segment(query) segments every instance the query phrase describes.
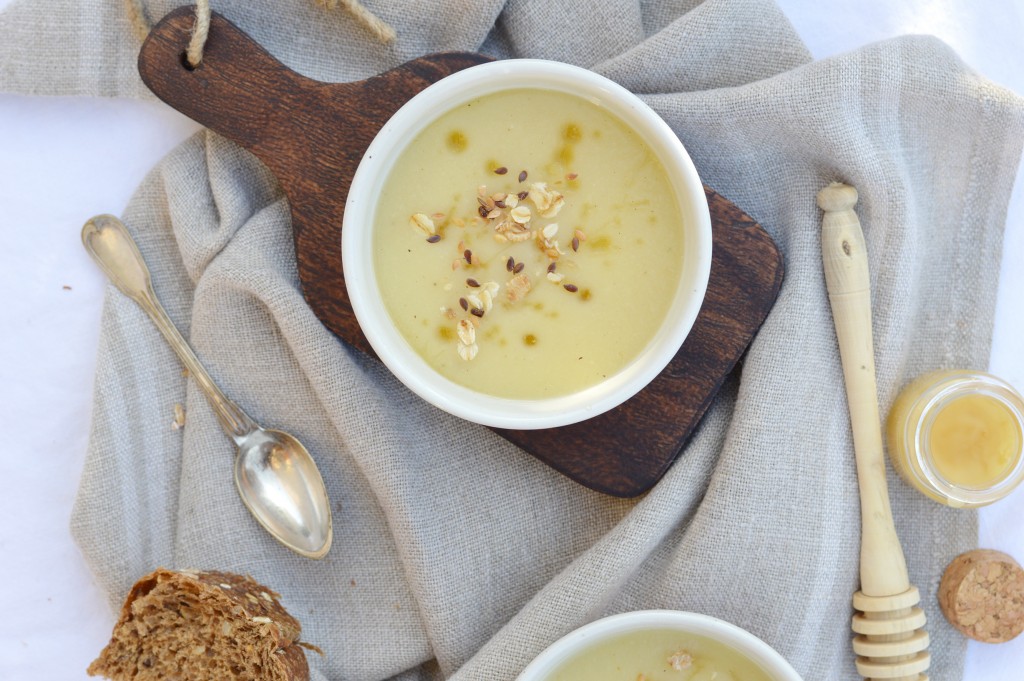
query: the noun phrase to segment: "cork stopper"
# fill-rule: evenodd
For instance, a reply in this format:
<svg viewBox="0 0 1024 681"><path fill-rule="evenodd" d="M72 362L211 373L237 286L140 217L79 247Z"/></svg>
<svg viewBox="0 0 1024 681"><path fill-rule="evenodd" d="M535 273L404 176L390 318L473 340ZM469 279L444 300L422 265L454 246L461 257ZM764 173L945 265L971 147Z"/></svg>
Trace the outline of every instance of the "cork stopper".
<svg viewBox="0 0 1024 681"><path fill-rule="evenodd" d="M988 549L976 549L957 556L946 569L939 587L938 597L942 611L951 624L968 637L987 643L999 643L1009 641L1024 631L1024 571L1012 557L1002 552Z"/></svg>

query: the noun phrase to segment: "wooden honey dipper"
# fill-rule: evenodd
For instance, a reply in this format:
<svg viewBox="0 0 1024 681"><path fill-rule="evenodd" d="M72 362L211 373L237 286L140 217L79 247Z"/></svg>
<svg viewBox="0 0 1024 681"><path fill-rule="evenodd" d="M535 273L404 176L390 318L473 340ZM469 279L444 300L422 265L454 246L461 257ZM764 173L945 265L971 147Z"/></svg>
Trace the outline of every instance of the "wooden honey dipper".
<svg viewBox="0 0 1024 681"><path fill-rule="evenodd" d="M887 486L875 373L870 302L870 281L865 244L859 220L853 209L859 196L855 188L841 183L832 183L817 194L818 206L823 210L822 251L826 283L840 350L850 413L860 494L862 528L860 562L861 589L853 595L853 605L857 612L852 621L857 671L866 678L926 681L930 659L924 613L919 606L920 591L910 584L904 555L893 521Z"/></svg>

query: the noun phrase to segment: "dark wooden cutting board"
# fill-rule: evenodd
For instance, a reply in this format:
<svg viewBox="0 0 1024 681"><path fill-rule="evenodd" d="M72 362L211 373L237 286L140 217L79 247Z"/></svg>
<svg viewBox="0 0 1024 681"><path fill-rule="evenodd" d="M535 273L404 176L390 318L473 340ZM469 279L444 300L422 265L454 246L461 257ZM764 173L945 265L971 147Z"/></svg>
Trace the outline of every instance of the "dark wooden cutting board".
<svg viewBox="0 0 1024 681"><path fill-rule="evenodd" d="M401 105L429 84L457 71L489 60L473 53L449 53L424 56L371 79L349 83L325 83L305 78L284 66L233 24L217 14L213 16L202 63L194 69L187 67L183 55L194 21L194 8L182 7L168 14L152 31L141 50L138 65L143 81L159 98L191 118L251 151L276 175L290 203L299 276L307 303L330 330L357 349L373 354L354 317L343 280L340 235L345 202L354 172L375 134ZM497 430L500 434L565 475L592 489L621 497L637 496L655 484L677 457L724 380L733 369L777 297L783 274L782 258L769 235L737 206L705 187L713 224L713 253L711 277L703 307L686 342L667 368L645 389L618 408L579 424L553 429L526 431Z"/></svg>

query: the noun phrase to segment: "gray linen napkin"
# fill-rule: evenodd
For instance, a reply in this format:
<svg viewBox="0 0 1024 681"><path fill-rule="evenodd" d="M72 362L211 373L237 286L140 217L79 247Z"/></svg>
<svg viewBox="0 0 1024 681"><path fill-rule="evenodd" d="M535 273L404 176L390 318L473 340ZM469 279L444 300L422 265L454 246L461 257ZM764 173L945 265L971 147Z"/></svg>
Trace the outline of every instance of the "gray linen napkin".
<svg viewBox="0 0 1024 681"><path fill-rule="evenodd" d="M344 13L330 13L308 0L224 0L213 4L287 65L330 82L365 77L425 52L456 49L564 60L595 69L645 97L683 139L704 179L766 226L785 253L787 274L778 303L679 461L650 493L635 501L604 497L568 481L486 430L449 417L414 397L380 366L347 349L322 326L303 302L295 272L287 206L274 179L252 156L213 134L201 132L171 153L144 181L124 215L152 269L157 293L219 382L257 420L295 432L315 455L337 508L335 548L322 563L296 557L270 539L244 510L231 484L231 449L205 402L140 309L111 287L103 315L91 441L71 530L114 605L135 578L159 565L208 567L249 573L277 589L325 657L310 656L319 679L512 679L533 656L559 636L601 615L639 608L673 608L707 613L743 626L776 647L808 679L856 679L850 645L850 598L858 584L859 517L851 441L842 377L820 263L817 190L836 178L857 186L872 270L875 344L882 413L906 380L932 367L986 367L1006 206L1024 135L1024 101L973 73L942 43L924 36L888 41L815 64L772 0L553 3L536 0L368 2L400 35L395 45L378 45ZM49 94L147 96L133 69L137 47L118 2L62 0L52 3L16 3L0 16L0 89ZM945 563L977 542L975 514L942 508L891 477L891 496L911 575L928 609L936 681L961 678L965 645L935 608L935 590ZM188 408L184 430L170 428L176 402ZM150 18L162 16L174 3L148 2Z"/></svg>

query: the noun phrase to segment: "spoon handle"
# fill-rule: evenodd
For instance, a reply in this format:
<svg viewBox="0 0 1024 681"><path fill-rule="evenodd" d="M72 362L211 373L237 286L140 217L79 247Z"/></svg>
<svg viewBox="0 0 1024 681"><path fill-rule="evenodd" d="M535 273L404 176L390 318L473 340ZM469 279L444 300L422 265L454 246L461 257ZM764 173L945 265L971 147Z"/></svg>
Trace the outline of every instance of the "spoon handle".
<svg viewBox="0 0 1024 681"><path fill-rule="evenodd" d="M220 390L168 316L158 300L152 287L150 273L134 241L121 221L112 215L99 215L88 220L82 230L82 240L86 250L111 281L120 291L134 300L150 317L206 396L217 417L227 434L237 442L259 427L249 416Z"/></svg>

